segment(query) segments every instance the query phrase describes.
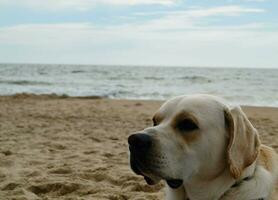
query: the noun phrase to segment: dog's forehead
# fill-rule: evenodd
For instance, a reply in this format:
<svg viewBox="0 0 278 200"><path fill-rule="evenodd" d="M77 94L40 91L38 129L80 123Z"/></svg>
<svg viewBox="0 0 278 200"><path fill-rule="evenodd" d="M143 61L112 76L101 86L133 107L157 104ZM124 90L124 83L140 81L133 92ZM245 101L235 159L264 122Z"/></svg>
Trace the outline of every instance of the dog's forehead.
<svg viewBox="0 0 278 200"><path fill-rule="evenodd" d="M174 115L183 111L196 115L196 116L206 114L211 114L214 112L218 112L223 109L224 103L225 102L217 97L209 95L191 95L189 96L180 96L169 100L164 103L159 109L157 113L157 115L167 117L165 116L170 116Z"/></svg>

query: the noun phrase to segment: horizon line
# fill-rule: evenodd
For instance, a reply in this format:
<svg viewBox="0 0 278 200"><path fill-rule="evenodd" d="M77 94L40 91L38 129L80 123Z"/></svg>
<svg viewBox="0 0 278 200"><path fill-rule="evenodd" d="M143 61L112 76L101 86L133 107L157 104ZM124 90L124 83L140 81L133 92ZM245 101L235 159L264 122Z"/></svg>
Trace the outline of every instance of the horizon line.
<svg viewBox="0 0 278 200"><path fill-rule="evenodd" d="M162 67L185 68L209 68L234 69L278 69L278 65L277 67L258 67L236 66L219 66L221 65L216 66L206 65L208 66L194 65L170 65L150 64L103 64L81 63L62 63L48 62L44 63L34 62L0 62L0 65L6 64L11 65L15 65L19 64L26 65L65 65L72 66L76 65L83 66L99 66L110 67L114 66L123 67L158 67L164 68Z"/></svg>

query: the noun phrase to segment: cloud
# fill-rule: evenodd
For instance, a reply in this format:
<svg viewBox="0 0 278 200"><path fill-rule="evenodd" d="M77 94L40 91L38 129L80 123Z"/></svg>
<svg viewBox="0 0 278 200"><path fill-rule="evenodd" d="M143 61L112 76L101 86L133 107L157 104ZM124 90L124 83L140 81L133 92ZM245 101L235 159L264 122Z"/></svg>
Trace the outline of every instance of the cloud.
<svg viewBox="0 0 278 200"><path fill-rule="evenodd" d="M113 64L172 65L188 65L221 66L274 67L275 63L278 63L277 57L274 52L278 52L278 31L268 32L260 28L264 24L245 24L245 26L213 27L200 27L195 29L166 32L157 31L156 29L149 30L147 26L140 26L141 31L138 31L138 25L134 24L119 26L99 27L89 23L67 23L63 24L27 24L0 28L0 61L5 62L36 62L69 63Z"/></svg>
<svg viewBox="0 0 278 200"><path fill-rule="evenodd" d="M266 2L268 0L245 0L243 1L250 2Z"/></svg>
<svg viewBox="0 0 278 200"><path fill-rule="evenodd" d="M137 26L138 29L141 28L145 30L162 30L169 31L173 30L177 31L178 30L195 29L199 29L204 27L204 25L208 25L208 20L212 17L223 17L221 16L232 17L239 16L245 14L256 13L260 13L267 12L263 9L253 8L249 8L236 5L232 5L228 6L223 6L207 8L203 8L191 9L180 11L169 11L159 12L141 13L135 13L135 15L144 16L149 14L155 16L159 16L142 24Z"/></svg>
<svg viewBox="0 0 278 200"><path fill-rule="evenodd" d="M233 16L240 15L246 13L261 13L266 11L264 9L252 8L247 8L235 5L231 5L229 6L223 6L211 8L205 9L194 9L190 11L189 12L188 14L193 17L197 17L212 16L222 15L227 16Z"/></svg>
<svg viewBox="0 0 278 200"><path fill-rule="evenodd" d="M137 19L116 24L72 23L36 24L24 24L4 27L0 27L0 62L74 63L89 64L108 64L169 65L235 66L260 67L276 67L275 65L278 61L277 55L274 53L278 51L278 31L274 30L270 31L265 23L237 23L237 25L216 25L210 21L211 17L214 20L221 20L225 17L238 17L242 15L262 13L267 11L262 9L246 7L235 5L206 8L193 8L185 10L171 11L139 12L127 15ZM150 18L144 18L144 15L154 15ZM141 17L145 19L140 20Z"/></svg>
<svg viewBox="0 0 278 200"><path fill-rule="evenodd" d="M244 7L237 5L230 5L228 6L222 6L207 8L200 8L200 7L188 9L189 10L175 11L163 11L143 12L138 12L134 13L134 15L143 16L165 15L174 15L185 14L189 16L196 17L210 16L223 15L230 16L234 16L247 13L261 13L266 12L266 10L258 8L250 8Z"/></svg>
<svg viewBox="0 0 278 200"><path fill-rule="evenodd" d="M25 7L33 9L57 11L60 10L89 10L93 8L97 5L125 5L130 6L135 5L146 4L150 5L153 4L166 5L170 5L174 4L177 0L58 0L60 1L54 0L23 0L19 1L11 0L1 0L0 5L5 6L12 6Z"/></svg>

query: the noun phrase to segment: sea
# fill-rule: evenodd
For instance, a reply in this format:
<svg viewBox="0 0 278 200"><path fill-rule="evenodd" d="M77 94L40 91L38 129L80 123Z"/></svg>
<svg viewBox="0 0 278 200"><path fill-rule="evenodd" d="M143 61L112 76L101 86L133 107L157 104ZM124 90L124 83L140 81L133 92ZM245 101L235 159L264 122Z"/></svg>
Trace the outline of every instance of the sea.
<svg viewBox="0 0 278 200"><path fill-rule="evenodd" d="M172 97L179 95L201 93L216 95L224 98L233 104L260 106L271 106L278 107L278 69L226 68L187 67L129 66L76 65L25 64L0 64L0 95L12 95L20 93L52 94L83 97L88 96L96 96L114 99L134 99L157 100L166 100Z"/></svg>

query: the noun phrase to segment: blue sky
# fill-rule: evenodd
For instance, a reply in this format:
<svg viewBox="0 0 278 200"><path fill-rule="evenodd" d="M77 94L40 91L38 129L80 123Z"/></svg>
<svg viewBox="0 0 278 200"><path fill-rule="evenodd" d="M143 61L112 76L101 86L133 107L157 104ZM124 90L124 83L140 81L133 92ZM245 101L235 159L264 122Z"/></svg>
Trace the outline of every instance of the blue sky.
<svg viewBox="0 0 278 200"><path fill-rule="evenodd" d="M18 1L12 0L0 0L0 62L49 63L139 65L201 66L234 67L265 67L278 68L278 3L274 0L150 0L25 0Z"/></svg>

